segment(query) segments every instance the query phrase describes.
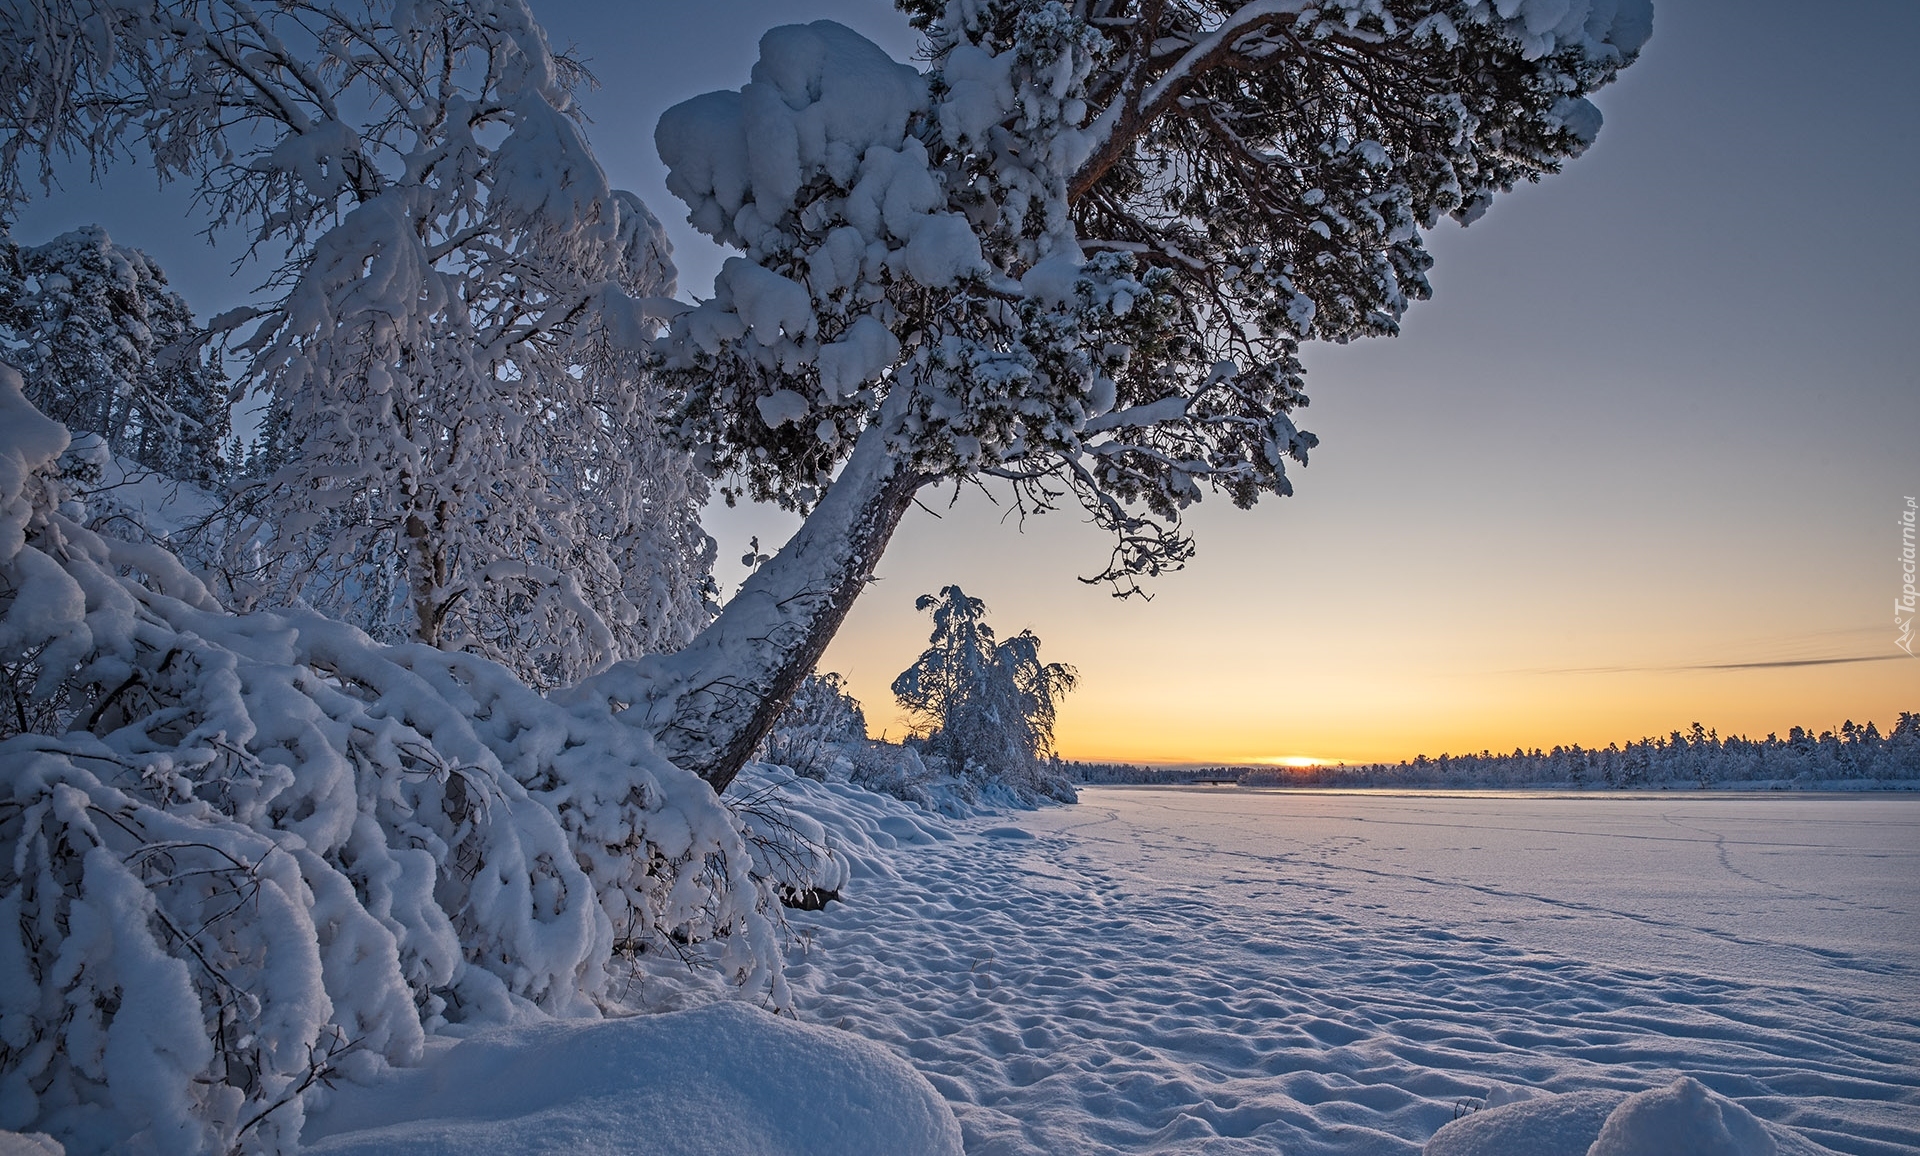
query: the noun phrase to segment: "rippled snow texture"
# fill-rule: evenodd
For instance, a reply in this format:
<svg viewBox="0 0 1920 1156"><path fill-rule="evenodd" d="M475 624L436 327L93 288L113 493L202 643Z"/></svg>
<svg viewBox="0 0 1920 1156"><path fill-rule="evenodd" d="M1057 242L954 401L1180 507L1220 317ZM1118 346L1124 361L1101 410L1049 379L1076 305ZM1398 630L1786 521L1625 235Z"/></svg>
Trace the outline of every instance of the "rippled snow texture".
<svg viewBox="0 0 1920 1156"><path fill-rule="evenodd" d="M866 1033L906 1054L953 1103L971 1153L1162 1151L1413 1154L1468 1101L1511 1099L1515 1089L1645 1091L1687 1074L1761 1118L1842 1153L1920 1150L1920 985L1913 950L1920 936L1920 799L1704 796L1408 796L1092 788L1080 806L974 822L961 840L894 852L894 870L856 872L846 904L792 919L811 948L792 970L800 1016Z"/></svg>

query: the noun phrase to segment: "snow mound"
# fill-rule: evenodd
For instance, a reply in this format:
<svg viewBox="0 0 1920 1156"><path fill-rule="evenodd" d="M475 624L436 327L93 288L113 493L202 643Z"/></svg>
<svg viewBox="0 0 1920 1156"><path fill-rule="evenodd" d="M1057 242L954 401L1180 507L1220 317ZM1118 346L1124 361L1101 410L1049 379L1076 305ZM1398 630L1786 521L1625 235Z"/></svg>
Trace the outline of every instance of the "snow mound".
<svg viewBox="0 0 1920 1156"><path fill-rule="evenodd" d="M22 1133L0 1130L0 1156L64 1156L64 1147L44 1133Z"/></svg>
<svg viewBox="0 0 1920 1156"><path fill-rule="evenodd" d="M1690 1077L1682 1076L1669 1085L1629 1095L1604 1090L1540 1096L1477 1112L1442 1127L1423 1149L1423 1156L1507 1156L1516 1152L1537 1156L1812 1156L1829 1151L1782 1130L1772 1129L1735 1102L1718 1095Z"/></svg>
<svg viewBox="0 0 1920 1156"><path fill-rule="evenodd" d="M1585 1156L1612 1112L1626 1097L1620 1092L1588 1091L1537 1097L1475 1112L1442 1127L1423 1148L1423 1156L1478 1156L1526 1153L1530 1156Z"/></svg>
<svg viewBox="0 0 1920 1156"><path fill-rule="evenodd" d="M329 1154L482 1156L610 1151L657 1154L731 1152L766 1154L940 1154L961 1152L961 1132L951 1110L924 1077L890 1051L839 1030L798 1024L736 1002L624 1020L540 1024L481 1033L435 1055L422 1068L401 1072L373 1087L343 1088L325 1110L310 1115L303 1151Z"/></svg>
<svg viewBox="0 0 1920 1156"><path fill-rule="evenodd" d="M1668 1087L1648 1090L1625 1099L1608 1118L1587 1156L1775 1156L1780 1149L1759 1120L1737 1104L1716 1095L1691 1077L1681 1077Z"/></svg>

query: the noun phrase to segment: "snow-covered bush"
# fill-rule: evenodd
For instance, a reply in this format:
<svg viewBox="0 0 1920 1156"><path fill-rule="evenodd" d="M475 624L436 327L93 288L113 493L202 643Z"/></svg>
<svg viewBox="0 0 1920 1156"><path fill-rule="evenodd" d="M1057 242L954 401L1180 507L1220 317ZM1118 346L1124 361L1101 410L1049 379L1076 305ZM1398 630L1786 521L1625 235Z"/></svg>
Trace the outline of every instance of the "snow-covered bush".
<svg viewBox="0 0 1920 1156"><path fill-rule="evenodd" d="M742 781L727 799L728 806L740 819L752 849L755 878L771 886L783 906L816 911L830 900L838 899L849 878L850 865L846 857L836 854L829 834L818 820L791 807L783 787L794 782L782 766L760 764L763 773Z"/></svg>
<svg viewBox="0 0 1920 1156"><path fill-rule="evenodd" d="M841 675L830 673L807 676L765 740L758 762L819 782L845 783L937 810L941 799L958 792L971 801L978 794L974 784L929 767L914 747L867 737L866 717L860 703L848 693Z"/></svg>
<svg viewBox="0 0 1920 1156"><path fill-rule="evenodd" d="M1045 721L1018 717L1010 749L1007 735L974 734L976 739L997 744L997 758L971 757L954 758L922 736L900 743L867 738L864 713L837 674L809 676L766 739L759 762L767 768L826 783L847 784L908 802L930 811L956 817L975 813L983 808L1030 808L1046 801L1074 801L1072 790L1053 761L1026 755L1018 744L1039 741L1035 725L1043 721L1050 736L1052 702L1047 702ZM992 673L1005 679L1019 676L1021 659L1033 660L1038 643L1025 633L996 653L1009 661L995 665ZM805 839L798 839L797 850L776 840L764 850L756 843L756 861L773 857L812 862ZM977 731L975 713L962 703L960 733ZM1044 669L1041 673L1057 680L1065 668ZM737 789L729 793L730 804L741 810ZM745 796L757 804L763 799L756 789ZM788 844L795 844L794 832L780 832Z"/></svg>
<svg viewBox="0 0 1920 1156"><path fill-rule="evenodd" d="M854 770L848 752L867 743L866 719L861 704L848 693L843 677L832 672L807 676L767 737L760 761L785 766L800 776L819 780L848 778Z"/></svg>
<svg viewBox="0 0 1920 1156"><path fill-rule="evenodd" d="M933 792L941 775L928 766L914 746L870 740L849 754L851 766L849 781L864 788L935 809L936 800Z"/></svg>
<svg viewBox="0 0 1920 1156"><path fill-rule="evenodd" d="M729 979L784 1003L771 882L755 877L746 826L697 778L654 755L647 739L590 696L551 702L488 660L417 644L382 646L351 626L310 613L230 614L165 550L88 531L53 469L69 435L25 402L17 373L0 364L0 811L0 1128L48 1130L82 1151L146 1145L163 1152L286 1149L299 1132L302 1091L326 1076L415 1059L425 1032L442 1024L506 1018L517 1008L590 1015L606 994L617 950L707 950Z"/></svg>

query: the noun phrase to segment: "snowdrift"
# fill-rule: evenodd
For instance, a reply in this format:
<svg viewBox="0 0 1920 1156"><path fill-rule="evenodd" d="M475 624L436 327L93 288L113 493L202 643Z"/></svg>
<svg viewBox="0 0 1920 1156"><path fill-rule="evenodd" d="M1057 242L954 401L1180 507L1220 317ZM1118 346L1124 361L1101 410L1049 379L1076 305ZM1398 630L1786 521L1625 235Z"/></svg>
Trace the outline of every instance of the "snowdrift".
<svg viewBox="0 0 1920 1156"><path fill-rule="evenodd" d="M343 1089L308 1125L305 1151L322 1156L511 1156L607 1151L672 1156L727 1152L783 1156L893 1156L904 1153L944 1156L961 1152L961 1133L951 1110L925 1078L889 1050L843 1031L800 1024L733 1002L693 1010L620 1020L556 1023L487 1032L442 1050L417 1069L396 1073L375 1087Z"/></svg>
<svg viewBox="0 0 1920 1156"><path fill-rule="evenodd" d="M1530 1096L1472 1113L1441 1128L1423 1150L1423 1156L1598 1156L1819 1156L1829 1150L1761 1121L1739 1105L1710 1091L1696 1080L1683 1076L1670 1085L1633 1094L1599 1091Z"/></svg>

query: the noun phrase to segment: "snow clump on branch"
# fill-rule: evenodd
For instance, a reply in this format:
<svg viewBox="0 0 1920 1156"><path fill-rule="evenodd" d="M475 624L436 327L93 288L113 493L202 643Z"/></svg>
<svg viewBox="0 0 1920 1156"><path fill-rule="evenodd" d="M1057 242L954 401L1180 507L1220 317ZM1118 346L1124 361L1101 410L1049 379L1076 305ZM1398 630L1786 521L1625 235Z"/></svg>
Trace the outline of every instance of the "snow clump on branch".
<svg viewBox="0 0 1920 1156"><path fill-rule="evenodd" d="M690 100L663 115L655 139L692 224L741 253L725 264L710 299L675 319L663 344L668 380L681 391L680 432L728 489L808 510L866 430L879 429L894 463L922 481L1000 479L1022 511L1052 509L1071 494L1116 541L1102 579L1124 595L1191 556L1183 512L1211 489L1241 506L1292 490L1288 473L1318 442L1291 417L1306 402L1300 344L1394 334L1410 303L1431 295L1424 231L1448 214L1468 222L1518 182L1548 174L1592 143L1601 118L1586 96L1632 61L1652 30L1647 0L1178 0L1138 9L1111 1L1070 7L1052 0L909 0L901 5L927 37L928 70L919 73L846 28L824 21L769 30L748 85Z"/></svg>

